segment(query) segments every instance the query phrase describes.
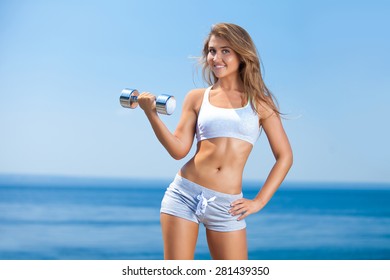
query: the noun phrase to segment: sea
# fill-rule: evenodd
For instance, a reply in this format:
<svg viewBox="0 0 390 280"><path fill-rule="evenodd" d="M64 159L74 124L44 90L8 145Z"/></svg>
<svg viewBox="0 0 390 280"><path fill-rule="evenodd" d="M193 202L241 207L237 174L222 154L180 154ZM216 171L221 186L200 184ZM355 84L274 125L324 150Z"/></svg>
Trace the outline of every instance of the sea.
<svg viewBox="0 0 390 280"><path fill-rule="evenodd" d="M163 246L159 218L160 202L171 180L163 179L156 180L123 178L120 179L17 175L0 175L0 260L163 260ZM313 183L285 182L264 209L246 218L249 256L250 260L390 260L390 184L368 183ZM203 260L210 259L204 227L201 225L194 259ZM243 183L244 198L254 198L261 184L248 181Z"/></svg>

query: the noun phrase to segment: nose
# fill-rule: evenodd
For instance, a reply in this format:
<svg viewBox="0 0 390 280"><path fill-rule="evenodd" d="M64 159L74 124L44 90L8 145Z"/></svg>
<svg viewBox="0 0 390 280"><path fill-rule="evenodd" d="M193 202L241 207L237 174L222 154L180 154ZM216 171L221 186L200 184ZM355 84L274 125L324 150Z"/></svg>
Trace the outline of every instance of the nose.
<svg viewBox="0 0 390 280"><path fill-rule="evenodd" d="M220 60L220 55L216 52L214 56L213 57L213 61L215 62Z"/></svg>

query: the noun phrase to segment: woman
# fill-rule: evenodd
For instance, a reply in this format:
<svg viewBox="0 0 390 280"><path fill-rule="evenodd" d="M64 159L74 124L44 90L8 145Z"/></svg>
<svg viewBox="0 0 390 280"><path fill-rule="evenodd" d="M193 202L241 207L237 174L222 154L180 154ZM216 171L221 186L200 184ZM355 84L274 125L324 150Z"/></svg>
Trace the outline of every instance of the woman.
<svg viewBox="0 0 390 280"><path fill-rule="evenodd" d="M138 98L139 105L144 111L158 139L174 159L182 159L187 155L191 148L195 134L197 139L197 149L194 157L183 166L167 190L163 199L161 209L161 222L164 245L164 259L193 259L198 235L199 222L205 225L210 253L213 259L248 259L245 217L261 210L269 201L284 179L292 164L292 151L280 119L279 112L271 94L263 82L260 70L260 64L255 45L247 32L242 28L233 24L222 23L214 26L205 42L203 52L203 73L210 86L206 89L195 89L190 91L185 98L181 117L174 133L170 132L157 115L154 102L155 96L149 93L142 93ZM276 161L262 188L254 199L245 199L242 195L242 178L244 167L253 146L260 134L261 127L266 134Z"/></svg>

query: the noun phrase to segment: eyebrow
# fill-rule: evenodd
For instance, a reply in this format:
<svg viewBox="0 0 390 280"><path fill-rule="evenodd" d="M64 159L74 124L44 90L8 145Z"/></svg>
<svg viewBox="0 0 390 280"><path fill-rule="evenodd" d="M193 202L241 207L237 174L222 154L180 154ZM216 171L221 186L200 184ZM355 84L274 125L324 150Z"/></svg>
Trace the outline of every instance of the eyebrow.
<svg viewBox="0 0 390 280"><path fill-rule="evenodd" d="M231 47L227 46L222 46L218 48L222 49L227 48L231 49ZM209 48L217 48L213 46L209 46Z"/></svg>

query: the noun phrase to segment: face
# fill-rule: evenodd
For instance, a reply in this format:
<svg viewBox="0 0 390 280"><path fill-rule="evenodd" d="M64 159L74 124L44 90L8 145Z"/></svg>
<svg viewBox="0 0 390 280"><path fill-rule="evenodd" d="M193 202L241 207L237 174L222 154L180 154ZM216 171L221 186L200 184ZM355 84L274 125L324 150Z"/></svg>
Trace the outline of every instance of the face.
<svg viewBox="0 0 390 280"><path fill-rule="evenodd" d="M229 45L227 41L222 38L217 37L213 35L210 39L208 46L208 50L207 61L210 68L218 79L234 75L238 75L238 71L240 64L240 59L238 55Z"/></svg>

